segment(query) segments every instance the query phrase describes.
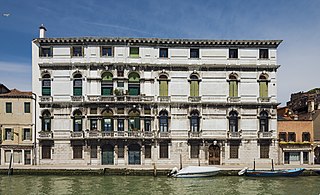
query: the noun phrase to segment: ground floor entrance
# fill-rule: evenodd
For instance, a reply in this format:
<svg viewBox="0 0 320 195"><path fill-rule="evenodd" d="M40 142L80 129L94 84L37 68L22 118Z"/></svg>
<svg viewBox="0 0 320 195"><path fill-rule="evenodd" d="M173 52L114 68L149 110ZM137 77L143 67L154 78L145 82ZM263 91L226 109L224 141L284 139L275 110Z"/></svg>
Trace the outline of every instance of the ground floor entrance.
<svg viewBox="0 0 320 195"><path fill-rule="evenodd" d="M217 145L210 145L209 148L209 165L220 165L220 147Z"/></svg>

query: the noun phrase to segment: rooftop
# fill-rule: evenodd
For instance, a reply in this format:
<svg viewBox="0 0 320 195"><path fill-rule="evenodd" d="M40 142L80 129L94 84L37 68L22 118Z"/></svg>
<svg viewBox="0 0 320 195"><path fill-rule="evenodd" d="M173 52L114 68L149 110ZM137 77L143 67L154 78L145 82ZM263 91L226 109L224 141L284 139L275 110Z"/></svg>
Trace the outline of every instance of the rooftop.
<svg viewBox="0 0 320 195"><path fill-rule="evenodd" d="M2 94L0 94L0 98L3 97L12 97L10 98L20 97L31 98L32 96L32 92L27 91L29 92L20 91L16 89L12 89L11 91L10 89L10 92Z"/></svg>

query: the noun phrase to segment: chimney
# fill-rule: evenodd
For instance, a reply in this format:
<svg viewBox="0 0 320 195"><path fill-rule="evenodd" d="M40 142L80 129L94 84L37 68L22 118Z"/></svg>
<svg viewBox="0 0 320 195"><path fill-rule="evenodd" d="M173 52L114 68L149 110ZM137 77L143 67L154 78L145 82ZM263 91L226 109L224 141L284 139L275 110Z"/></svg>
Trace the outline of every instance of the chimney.
<svg viewBox="0 0 320 195"><path fill-rule="evenodd" d="M45 32L47 31L43 24L41 24L41 26L39 28L39 38L45 38Z"/></svg>

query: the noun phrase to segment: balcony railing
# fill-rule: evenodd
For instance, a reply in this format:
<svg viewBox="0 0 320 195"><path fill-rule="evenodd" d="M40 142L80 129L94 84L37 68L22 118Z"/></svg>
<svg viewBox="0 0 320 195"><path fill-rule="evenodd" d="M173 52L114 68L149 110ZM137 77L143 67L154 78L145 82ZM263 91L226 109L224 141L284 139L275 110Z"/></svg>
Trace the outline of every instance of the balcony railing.
<svg viewBox="0 0 320 195"><path fill-rule="evenodd" d="M170 96L158 96L158 101L163 102L170 102L171 98Z"/></svg>
<svg viewBox="0 0 320 195"><path fill-rule="evenodd" d="M188 99L189 102L200 102L201 101L201 97L199 96L190 96Z"/></svg>
<svg viewBox="0 0 320 195"><path fill-rule="evenodd" d="M51 131L40 131L39 134L39 138L45 139L49 139L53 138L53 135Z"/></svg>
<svg viewBox="0 0 320 195"><path fill-rule="evenodd" d="M197 138L201 137L201 132L189 132L189 138Z"/></svg>
<svg viewBox="0 0 320 195"><path fill-rule="evenodd" d="M104 137L114 137L114 131L103 131L102 133L101 131L101 136Z"/></svg>
<svg viewBox="0 0 320 195"><path fill-rule="evenodd" d="M81 131L79 132L71 132L71 138L83 138L84 137L84 133Z"/></svg>
<svg viewBox="0 0 320 195"><path fill-rule="evenodd" d="M86 138L153 138L154 136L153 132L149 131L148 132L138 131L102 131L90 131L86 133Z"/></svg>
<svg viewBox="0 0 320 195"><path fill-rule="evenodd" d="M258 97L258 102L262 103L269 102L270 102L270 99L272 98L268 97Z"/></svg>
<svg viewBox="0 0 320 195"><path fill-rule="evenodd" d="M40 96L40 102L52 102L53 99L52 96Z"/></svg>
<svg viewBox="0 0 320 195"><path fill-rule="evenodd" d="M71 100L77 102L82 102L84 98L82 97L84 96L71 96Z"/></svg>
<svg viewBox="0 0 320 195"><path fill-rule="evenodd" d="M229 97L228 96L227 101L231 103L240 102L240 97Z"/></svg>
<svg viewBox="0 0 320 195"><path fill-rule="evenodd" d="M158 135L159 138L170 138L170 134L171 136L170 132L159 132Z"/></svg>
<svg viewBox="0 0 320 195"><path fill-rule="evenodd" d="M272 132L270 131L268 132L258 132L258 138L263 139L268 139L272 138Z"/></svg>
<svg viewBox="0 0 320 195"><path fill-rule="evenodd" d="M227 133L228 137L228 139L241 139L241 132L240 131L238 132L229 132Z"/></svg>

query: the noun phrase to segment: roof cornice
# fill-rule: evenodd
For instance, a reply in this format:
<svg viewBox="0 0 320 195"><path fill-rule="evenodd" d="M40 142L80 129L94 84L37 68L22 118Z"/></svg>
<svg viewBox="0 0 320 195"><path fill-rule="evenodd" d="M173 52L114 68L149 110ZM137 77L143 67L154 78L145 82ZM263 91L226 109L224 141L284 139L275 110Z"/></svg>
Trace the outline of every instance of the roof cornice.
<svg viewBox="0 0 320 195"><path fill-rule="evenodd" d="M68 38L37 38L32 41L41 45L68 45L66 44L75 45L107 45L105 44L115 45L150 46L180 47L258 47L277 48L282 41L283 40L213 40L191 39L172 39L150 38L124 38L116 37L112 38L104 37L72 37Z"/></svg>

